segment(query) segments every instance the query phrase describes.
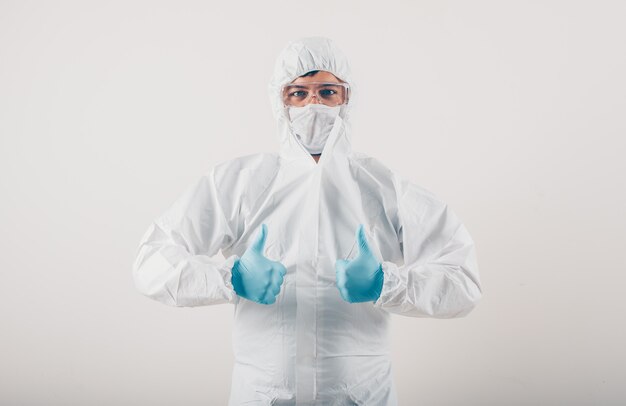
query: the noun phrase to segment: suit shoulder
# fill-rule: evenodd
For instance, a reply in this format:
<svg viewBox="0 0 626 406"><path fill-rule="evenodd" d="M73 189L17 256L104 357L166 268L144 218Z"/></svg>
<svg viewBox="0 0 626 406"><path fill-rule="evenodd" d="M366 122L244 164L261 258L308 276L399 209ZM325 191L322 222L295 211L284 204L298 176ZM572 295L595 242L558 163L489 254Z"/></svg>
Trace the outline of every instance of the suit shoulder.
<svg viewBox="0 0 626 406"><path fill-rule="evenodd" d="M356 165L362 168L366 168L370 174L377 175L378 178L390 179L393 183L398 195L399 200L405 197L432 202L434 204L445 204L431 191L407 179L396 173L384 163L378 159L361 152L352 152L352 158Z"/></svg>
<svg viewBox="0 0 626 406"><path fill-rule="evenodd" d="M352 167L365 170L371 175L377 177L392 178L394 175L391 169L386 165L378 159L366 154L361 152L353 151L351 155Z"/></svg>
<svg viewBox="0 0 626 406"><path fill-rule="evenodd" d="M245 155L229 159L221 162L216 165L209 172L214 174L216 183L221 184L232 184L237 183L243 179L248 178L250 174L255 174L257 179L262 178L264 174L274 173L279 163L279 156L275 153L266 153L264 152Z"/></svg>

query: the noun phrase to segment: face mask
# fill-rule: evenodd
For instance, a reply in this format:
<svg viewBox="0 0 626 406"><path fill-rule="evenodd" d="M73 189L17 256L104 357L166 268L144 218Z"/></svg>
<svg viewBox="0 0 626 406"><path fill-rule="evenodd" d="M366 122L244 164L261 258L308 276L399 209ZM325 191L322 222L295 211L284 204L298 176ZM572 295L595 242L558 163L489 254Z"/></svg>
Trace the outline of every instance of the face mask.
<svg viewBox="0 0 626 406"><path fill-rule="evenodd" d="M293 131L307 151L312 154L320 154L322 151L334 124L336 118L340 111L340 106L331 107L321 104L309 104L303 107L289 107L288 111Z"/></svg>

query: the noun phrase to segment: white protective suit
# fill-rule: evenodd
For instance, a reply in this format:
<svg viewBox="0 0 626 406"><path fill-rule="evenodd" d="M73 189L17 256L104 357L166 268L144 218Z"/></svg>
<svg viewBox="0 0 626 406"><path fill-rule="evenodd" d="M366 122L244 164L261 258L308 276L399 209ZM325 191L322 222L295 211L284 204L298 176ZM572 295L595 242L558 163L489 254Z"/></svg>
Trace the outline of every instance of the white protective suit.
<svg viewBox="0 0 626 406"><path fill-rule="evenodd" d="M279 57L269 89L280 140L280 153L261 153L235 158L219 164L194 183L167 211L150 225L139 245L133 269L135 285L142 294L171 306L197 306L230 303L234 305L233 347L235 360L229 405L397 405L390 361L388 330L391 313L416 317L452 318L465 316L482 297L474 244L465 227L449 207L430 192L398 177L377 160L351 149L348 114L350 105L343 106L317 164L291 131L281 96L281 86L312 70L327 70L351 85L354 99L354 88L346 59L329 39L307 38L290 43ZM259 304L236 296L231 283L231 269L236 258L241 257L264 222L268 228L265 256L280 262L288 269L275 305ZM354 234L360 224L364 224L370 245L382 264L384 283L380 298L375 302L352 304L343 301L335 283L335 260L358 255Z"/></svg>

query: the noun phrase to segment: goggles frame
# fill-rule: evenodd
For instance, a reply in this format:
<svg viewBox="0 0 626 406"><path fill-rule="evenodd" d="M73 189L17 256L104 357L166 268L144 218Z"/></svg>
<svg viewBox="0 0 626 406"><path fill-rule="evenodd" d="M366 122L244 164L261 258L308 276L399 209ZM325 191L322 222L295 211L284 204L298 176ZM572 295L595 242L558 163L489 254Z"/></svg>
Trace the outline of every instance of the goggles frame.
<svg viewBox="0 0 626 406"><path fill-rule="evenodd" d="M286 84L281 87L281 94L284 107L301 107L311 103L311 100L314 96L320 104L324 104L331 107L348 104L350 96L350 87L348 83L342 82L305 82L301 83L290 83ZM332 95L326 96L322 95L318 92L325 90L333 90L332 87L343 87L343 100L339 103L326 103L330 100L326 99ZM311 93L304 95L299 96L295 95L298 88ZM313 93L310 89L313 87L317 89ZM293 92L289 91L293 88Z"/></svg>

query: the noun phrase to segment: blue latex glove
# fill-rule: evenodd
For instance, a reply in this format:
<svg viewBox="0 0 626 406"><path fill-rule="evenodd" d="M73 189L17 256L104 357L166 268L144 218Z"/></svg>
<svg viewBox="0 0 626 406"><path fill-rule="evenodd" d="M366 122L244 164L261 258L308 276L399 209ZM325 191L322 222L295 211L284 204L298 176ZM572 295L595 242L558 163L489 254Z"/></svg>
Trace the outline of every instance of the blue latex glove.
<svg viewBox="0 0 626 406"><path fill-rule="evenodd" d="M380 296L382 289L384 277L381 264L371 252L362 223L358 228L356 234L356 238L359 248L359 254L352 260L337 259L335 266L336 270L336 284L343 299L348 302L353 303L376 301Z"/></svg>
<svg viewBox="0 0 626 406"><path fill-rule="evenodd" d="M263 223L261 229L253 242L247 249L241 258L237 259L234 264L232 270L232 276L231 280L235 291L238 295L252 301L262 304L272 304L276 302L276 297L280 292L280 288L287 270L280 262L268 260L263 254L267 233L267 225Z"/></svg>

